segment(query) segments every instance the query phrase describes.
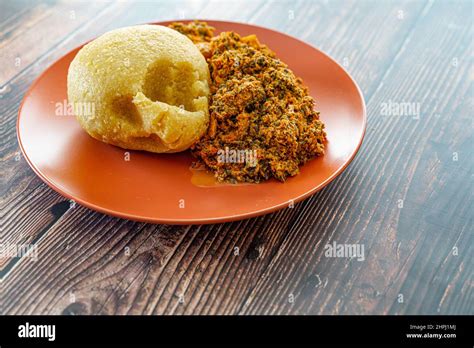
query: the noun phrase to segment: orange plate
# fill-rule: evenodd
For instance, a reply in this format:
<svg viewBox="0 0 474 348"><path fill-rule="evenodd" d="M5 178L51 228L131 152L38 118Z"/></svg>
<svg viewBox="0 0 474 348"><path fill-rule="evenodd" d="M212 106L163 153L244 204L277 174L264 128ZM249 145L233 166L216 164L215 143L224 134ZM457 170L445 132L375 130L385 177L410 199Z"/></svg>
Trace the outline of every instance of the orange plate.
<svg viewBox="0 0 474 348"><path fill-rule="evenodd" d="M212 223L229 221L253 217L287 207L291 201L297 202L318 191L339 175L348 165L360 147L366 128L366 112L362 94L356 83L340 65L319 50L297 39L275 31L252 25L220 21L207 21L218 31L234 31L242 35L256 34L261 42L269 46L298 76L302 77L316 101L316 108L321 111L321 118L326 126L328 138L326 154L322 157L312 160L301 168L301 173L283 183L272 180L261 184L249 185L202 187L195 186L191 181L193 174L189 168L193 160L189 152L174 154L155 154L130 150L130 161L124 161L124 150L95 140L83 131L73 116L56 116L56 103L64 103L67 98L66 81L69 64L80 48L76 48L49 67L33 84L27 93L20 108L17 128L18 138L23 154L32 168L48 185L61 194L89 208L119 217L148 222L173 224ZM169 21L158 24L168 25Z"/></svg>

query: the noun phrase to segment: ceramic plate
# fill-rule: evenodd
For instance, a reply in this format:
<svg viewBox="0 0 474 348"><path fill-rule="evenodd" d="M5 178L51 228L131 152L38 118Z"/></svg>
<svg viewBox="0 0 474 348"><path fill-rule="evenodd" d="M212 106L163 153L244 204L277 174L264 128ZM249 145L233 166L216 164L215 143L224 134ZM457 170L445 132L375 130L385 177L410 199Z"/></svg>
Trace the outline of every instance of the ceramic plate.
<svg viewBox="0 0 474 348"><path fill-rule="evenodd" d="M366 113L363 97L356 83L342 67L321 51L293 37L268 29L252 25L220 21L206 21L220 31L234 31L242 35L256 34L261 42L269 46L307 85L326 126L328 141L325 155L309 162L301 168L301 173L283 183L272 180L261 184L243 185L208 185L197 173L190 170L193 159L189 152L174 154L155 154L137 151L129 151L100 142L90 137L79 125L74 116L58 112L67 101L66 79L69 65L80 48L75 49L50 66L33 84L25 96L19 111L17 130L19 142L23 153L32 169L52 188L64 196L92 209L108 214L129 219L156 223L179 224L197 224L223 222L247 218L275 211L307 197L324 187L342 173L354 157L362 142L366 125Z"/></svg>

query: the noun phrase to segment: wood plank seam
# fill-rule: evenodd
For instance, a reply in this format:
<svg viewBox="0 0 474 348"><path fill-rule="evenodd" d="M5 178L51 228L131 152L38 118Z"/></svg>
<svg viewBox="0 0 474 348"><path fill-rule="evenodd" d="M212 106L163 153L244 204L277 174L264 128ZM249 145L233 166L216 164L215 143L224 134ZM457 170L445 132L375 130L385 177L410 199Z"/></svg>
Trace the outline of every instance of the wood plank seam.
<svg viewBox="0 0 474 348"><path fill-rule="evenodd" d="M55 225L69 208L69 201L63 201L50 208L53 215L52 221L46 226L35 236L30 243L29 249L34 248L47 233L51 227ZM16 256L9 261L0 271L0 281L4 281L2 280L5 279L15 266L23 257L28 257L27 253L20 256ZM68 206L66 208L64 203Z"/></svg>

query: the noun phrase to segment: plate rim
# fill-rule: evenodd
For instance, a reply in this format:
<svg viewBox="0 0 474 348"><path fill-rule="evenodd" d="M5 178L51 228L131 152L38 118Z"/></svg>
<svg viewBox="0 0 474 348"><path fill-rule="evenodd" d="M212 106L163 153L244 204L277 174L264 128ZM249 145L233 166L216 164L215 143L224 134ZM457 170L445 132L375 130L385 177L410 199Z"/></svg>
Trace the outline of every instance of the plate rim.
<svg viewBox="0 0 474 348"><path fill-rule="evenodd" d="M52 182L36 168L28 156L23 146L20 134L20 118L25 101L29 98L32 92L38 83L49 71L54 66L66 56L75 50L93 40L100 35L81 44L76 46L55 60L35 78L25 93L18 109L16 128L17 138L20 149L26 161L35 174L52 189L61 195L79 204L88 208L111 216L134 221L158 224L181 225L210 224L229 222L247 219L275 212L287 207L290 202L297 203L311 196L325 187L342 173L354 159L359 151L366 133L367 121L367 114L364 96L358 84L342 65L341 65L331 56L320 49L300 39L286 33L273 29L250 23L223 20L205 19L174 19L164 21L135 24L133 25L140 25L144 24L159 25L176 21L183 22L191 22L195 20L210 22L218 22L224 24L229 23L256 27L262 29L286 36L306 46L310 47L326 57L341 70L349 79L356 89L358 95L361 102L362 110L362 130L360 138L357 145L341 167L340 167L325 180L306 192L288 201L265 208L245 213L223 217L207 218L189 218L167 219L142 216L111 210L73 196L59 185Z"/></svg>

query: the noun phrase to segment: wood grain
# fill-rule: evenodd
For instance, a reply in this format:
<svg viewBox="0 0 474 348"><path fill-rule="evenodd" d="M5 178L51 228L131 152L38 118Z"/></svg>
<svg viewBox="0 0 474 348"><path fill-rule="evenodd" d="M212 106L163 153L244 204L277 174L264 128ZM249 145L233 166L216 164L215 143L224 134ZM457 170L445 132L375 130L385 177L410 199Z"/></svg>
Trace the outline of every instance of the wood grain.
<svg viewBox="0 0 474 348"><path fill-rule="evenodd" d="M469 93L469 82L464 79L470 68L468 62L455 68L459 71L449 73L452 57L467 57L470 25L461 26L464 8L439 3L426 6L398 54L388 68L387 72L373 96L368 96L369 122L369 133L359 156L346 174L334 182L322 195L327 194L328 201L321 197L325 206L312 206L306 226L318 226L304 237L299 229L289 236L249 297L241 313L258 313L264 310L272 314L292 313L393 313L472 313L473 309L468 294L450 296L455 302L449 304L440 302L442 295L468 282L466 266L472 271L472 215L469 219L468 207L472 205L472 194L467 189L463 195L453 195L453 191L462 191L464 185L471 180L472 159L466 157L453 173L452 152L467 145L469 133L455 128L465 126L469 112L469 104L460 100ZM368 249L368 262L329 259L324 256L324 249L319 247L335 240L342 243L363 243ZM419 103L424 107L419 121L409 117L388 117L380 115L380 105L390 99ZM430 145L447 134L457 134L456 139L439 144L438 149L443 148L443 155ZM444 226L436 221L444 209L452 210L446 215L459 222L455 226L444 220ZM431 50L420 44L424 37L435 37L437 43L436 48ZM287 258L304 257L307 263L288 263ZM455 245L465 250L458 256L453 256L451 252ZM440 12L449 15L450 21L438 22ZM292 304L286 299L291 292L296 299ZM405 203L402 209L398 208L397 199L403 199ZM404 303L398 303L398 294L404 295ZM354 233L341 235L350 226ZM339 221L329 220L332 216L343 216ZM433 99L442 101L433 109ZM452 104L459 106L457 112L452 112ZM455 22L459 27L447 30ZM277 281L281 281L282 286L273 286ZM446 175L457 176L448 181ZM288 276L281 280L280 272ZM316 245L313 251L307 245ZM391 86L383 88L382 83ZM356 171L356 167L365 169Z"/></svg>
<svg viewBox="0 0 474 348"><path fill-rule="evenodd" d="M469 15L472 5L469 1L443 2L352 2L348 1L192 2L179 1L158 3L112 3L96 9L79 8L81 25L66 23L58 38L59 13L69 10L65 3L39 5L0 16L2 35L1 46L11 50L1 63L10 62L16 49L29 64L16 71L11 67L3 71L0 104L1 242L35 244L37 259L0 257L0 274L2 279L0 312L10 314L385 314L445 314L474 313L472 298L473 247L472 170L472 76L469 54L472 50L472 30ZM369 122L365 141L357 158L341 176L323 190L293 208L249 220L205 226L174 226L145 224L109 217L70 203L42 183L19 155L15 131L16 113L22 96L33 79L49 64L75 46L104 31L129 24L170 19L179 17L225 19L254 23L294 35L324 50L345 66L361 86L367 102ZM325 257L325 244L334 243L359 243L365 246L365 260ZM414 103L420 105L421 117L381 115L381 105L390 101ZM29 45L30 51L14 37L20 35L33 43L36 30L53 39Z"/></svg>

